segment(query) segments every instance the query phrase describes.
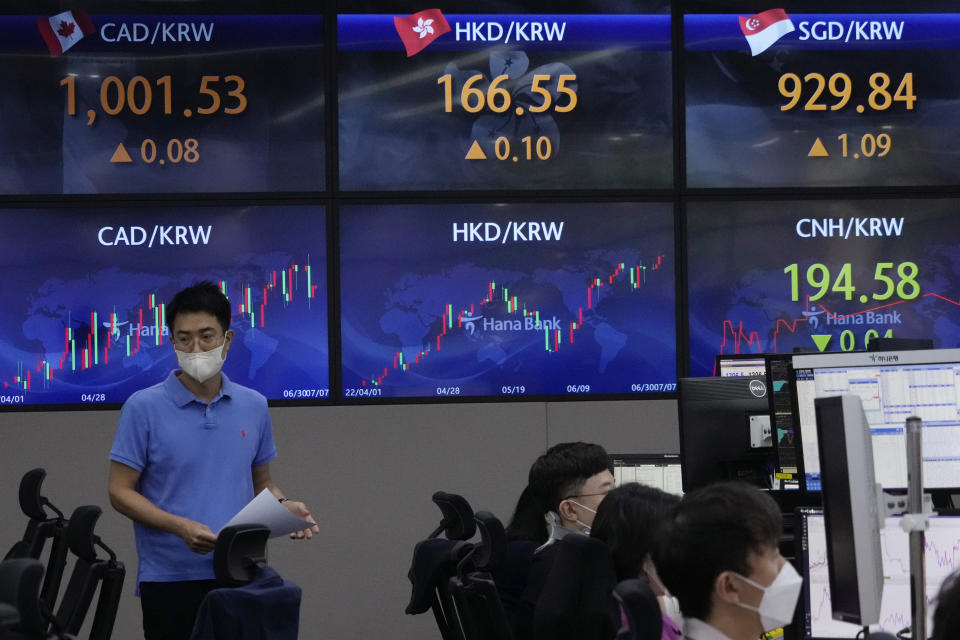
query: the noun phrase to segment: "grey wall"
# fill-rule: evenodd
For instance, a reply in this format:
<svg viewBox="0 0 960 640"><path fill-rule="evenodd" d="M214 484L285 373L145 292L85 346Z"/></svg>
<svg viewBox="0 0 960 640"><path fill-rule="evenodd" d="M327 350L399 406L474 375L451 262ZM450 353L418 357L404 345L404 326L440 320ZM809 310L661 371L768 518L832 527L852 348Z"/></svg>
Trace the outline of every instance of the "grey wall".
<svg viewBox="0 0 960 640"><path fill-rule="evenodd" d="M402 614L410 593L406 575L413 545L440 520L429 496L437 489L464 494L475 509L488 509L507 521L533 459L554 443L578 439L597 442L616 453L679 451L675 401L624 401L620 402L498 403L310 408L276 408L271 410L280 457L270 466L274 477L288 495L307 502L322 532L309 543L278 538L269 545L269 562L283 575L302 586L301 639L343 640L359 638L426 639L439 638L431 615L409 616ZM97 504L105 508L97 532L127 564L128 579L113 637L120 639L141 637L139 603L132 593L137 564L131 524L110 508L106 494L107 455L113 439L118 411L1 413L0 508L0 548L4 550L22 535L25 522L17 504L17 487L24 471L41 465L49 471L42 492L67 513L80 504Z"/></svg>

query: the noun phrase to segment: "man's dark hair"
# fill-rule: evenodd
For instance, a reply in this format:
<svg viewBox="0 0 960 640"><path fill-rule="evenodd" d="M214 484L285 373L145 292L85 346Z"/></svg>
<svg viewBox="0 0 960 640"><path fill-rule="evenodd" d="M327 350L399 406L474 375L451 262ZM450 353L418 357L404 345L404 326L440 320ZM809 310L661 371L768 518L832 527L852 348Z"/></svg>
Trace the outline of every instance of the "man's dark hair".
<svg viewBox="0 0 960 640"><path fill-rule="evenodd" d="M710 485L686 494L660 529L655 547L654 562L662 581L678 600L684 616L705 620L710 613L713 585L718 575L726 570L745 576L749 575L748 557L751 552L760 553L769 548L778 546L782 527L782 517L778 506L770 496L757 488L744 483L730 482Z"/></svg>
<svg viewBox="0 0 960 640"><path fill-rule="evenodd" d="M215 317L225 333L230 328L231 310L229 301L217 285L209 281L202 281L178 292L166 306L165 319L166 325L172 334L174 327L174 322L177 315L181 313L204 312L209 313Z"/></svg>
<svg viewBox="0 0 960 640"><path fill-rule="evenodd" d="M612 472L612 464L606 451L600 445L581 442L556 444L534 462L529 472L528 483L521 496L506 532L509 539L525 539L543 542L548 538L544 516L549 511L558 511L561 500L577 494L587 479L606 470Z"/></svg>
<svg viewBox="0 0 960 640"><path fill-rule="evenodd" d="M944 581L936 598L936 606L933 616L932 640L946 640L957 637L960 632L960 572L955 572Z"/></svg>
<svg viewBox="0 0 960 640"><path fill-rule="evenodd" d="M618 581L641 577L643 561L649 552L652 556L658 530L671 511L680 501L680 497L652 487L633 482L622 485L609 492L597 509L590 535L606 543L613 557Z"/></svg>

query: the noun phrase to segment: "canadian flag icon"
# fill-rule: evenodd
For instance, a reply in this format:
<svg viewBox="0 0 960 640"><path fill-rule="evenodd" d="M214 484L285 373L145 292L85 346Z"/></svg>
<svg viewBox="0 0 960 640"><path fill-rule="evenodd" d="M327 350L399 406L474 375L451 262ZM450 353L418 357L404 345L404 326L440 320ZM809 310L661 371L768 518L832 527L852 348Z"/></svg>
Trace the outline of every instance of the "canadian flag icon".
<svg viewBox="0 0 960 640"><path fill-rule="evenodd" d="M437 38L451 30L440 9L427 9L406 17L394 17L395 27L406 49L407 57L411 57L424 49Z"/></svg>
<svg viewBox="0 0 960 640"><path fill-rule="evenodd" d="M81 10L73 10L64 12L48 18L37 18L37 24L41 34L50 51L52 58L61 55L86 36L94 33L95 29L93 24L86 13Z"/></svg>

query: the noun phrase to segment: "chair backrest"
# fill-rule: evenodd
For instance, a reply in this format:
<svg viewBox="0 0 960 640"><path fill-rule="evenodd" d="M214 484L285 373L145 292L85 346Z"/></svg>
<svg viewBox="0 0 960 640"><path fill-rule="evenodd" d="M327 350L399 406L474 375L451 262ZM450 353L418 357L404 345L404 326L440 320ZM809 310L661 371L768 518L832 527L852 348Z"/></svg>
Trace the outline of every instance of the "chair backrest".
<svg viewBox="0 0 960 640"><path fill-rule="evenodd" d="M614 590L614 597L620 604L622 611L626 614L627 625L621 628L616 637L620 640L660 640L662 633L662 616L661 609L654 593L648 584L642 579L629 579L619 582Z"/></svg>
<svg viewBox="0 0 960 640"><path fill-rule="evenodd" d="M441 511L442 518L438 526L432 530L428 537L415 545L408 577L412 584L411 599L406 608L406 614L420 614L430 609L433 613L443 640L464 640L463 630L450 589L450 579L457 574L457 568L461 561L473 549L473 545L467 542L476 532L473 510L467 501L460 495L437 491L432 495L432 500ZM438 538L442 533L446 539Z"/></svg>
<svg viewBox="0 0 960 640"><path fill-rule="evenodd" d="M234 587L248 584L260 568L266 566L266 545L271 530L264 525L256 524L226 526L218 535L214 550L214 571L219 587Z"/></svg>
<svg viewBox="0 0 960 640"><path fill-rule="evenodd" d="M546 581L534 608L533 625L533 637L555 640L612 640L620 626L619 608L613 597L613 590L617 582L613 561L607 546L599 540L578 534L571 534L556 542L555 557Z"/></svg>
<svg viewBox="0 0 960 640"><path fill-rule="evenodd" d="M498 566L506 549L506 537L502 523L491 512L479 511L474 515L482 540L458 563L457 575L450 578L449 587L461 625L465 640L513 640L513 635L495 584L489 572Z"/></svg>
<svg viewBox="0 0 960 640"><path fill-rule="evenodd" d="M26 472L21 479L19 490L19 503L22 511L28 520L22 539L16 542L7 553L4 559L19 558L28 558L41 559L47 539L51 540L51 545L40 595L51 609L55 605L66 563L68 548L66 537L67 522L60 510L41 494L41 488L47 472L42 468L36 468ZM55 514L51 517L46 510L47 506Z"/></svg>
<svg viewBox="0 0 960 640"><path fill-rule="evenodd" d="M98 506L86 505L77 508L71 516L67 532L67 539L71 553L76 557L73 570L62 600L56 614L56 622L69 634L78 634L88 612L94 596L99 588L100 594L94 619L90 632L90 640L103 640L111 636L125 574L124 564L116 560L116 555L93 532L102 511ZM102 559L98 554L96 547L100 547L109 555Z"/></svg>
<svg viewBox="0 0 960 640"><path fill-rule="evenodd" d="M14 607L18 613L19 620L13 629L28 638L44 638L48 623L43 614L40 592L44 571L41 561L30 558L14 558L0 562L0 602Z"/></svg>

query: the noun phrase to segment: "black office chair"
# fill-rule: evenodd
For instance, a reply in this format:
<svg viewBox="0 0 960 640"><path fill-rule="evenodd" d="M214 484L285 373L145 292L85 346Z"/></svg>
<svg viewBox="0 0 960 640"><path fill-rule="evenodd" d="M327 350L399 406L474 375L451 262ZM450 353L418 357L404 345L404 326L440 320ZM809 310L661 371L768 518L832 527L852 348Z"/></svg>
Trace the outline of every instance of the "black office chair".
<svg viewBox="0 0 960 640"><path fill-rule="evenodd" d="M42 563L34 558L13 558L0 562L0 640L67 640L73 637L63 635L53 616L40 595L44 571ZM54 629L54 633L48 633L47 628L52 624Z"/></svg>
<svg viewBox="0 0 960 640"><path fill-rule="evenodd" d="M68 545L66 540L67 522L62 512L41 494L41 487L47 472L42 468L35 468L25 473L21 480L19 490L19 502L21 510L29 519L22 539L16 542L7 553L4 559L21 558L41 559L47 540L51 541L41 593L41 597L51 608L55 606L66 564ZM50 517L45 508L49 509L55 514Z"/></svg>
<svg viewBox="0 0 960 640"><path fill-rule="evenodd" d="M613 595L626 616L627 622L626 626L621 627L616 636L617 640L660 640L662 633L662 614L656 596L646 581L639 579L629 579L619 582L614 590Z"/></svg>
<svg viewBox="0 0 960 640"><path fill-rule="evenodd" d="M433 494L432 499L442 513L441 521L428 537L415 545L408 577L412 584L411 598L405 610L406 614L417 615L432 610L443 640L465 640L460 622L449 586L449 580L456 574L458 564L473 547L467 541L475 535L476 525L472 508L462 496L439 491ZM446 538L438 537L442 532Z"/></svg>
<svg viewBox="0 0 960 640"><path fill-rule="evenodd" d="M99 506L88 505L79 507L71 515L67 531L67 539L71 553L76 557L72 573L60 605L56 611L56 622L66 633L77 634L82 626L94 597L99 587L99 595L93 621L90 629L89 640L108 640L111 636L121 595L125 572L124 564L118 561L115 554L93 531L102 512ZM96 546L105 551L108 557L99 557Z"/></svg>
<svg viewBox="0 0 960 640"><path fill-rule="evenodd" d="M612 640L620 627L619 607L613 596L613 590L617 583L614 564L608 548L602 541L582 535L570 534L553 544L557 547L551 570L534 608L533 623L533 637L539 640Z"/></svg>
<svg viewBox="0 0 960 640"><path fill-rule="evenodd" d="M507 541L502 523L491 512L479 511L474 516L482 539L458 562L457 575L450 578L449 586L459 617L465 640L513 640L513 635L501 602L499 594L490 572L500 564L505 553Z"/></svg>
<svg viewBox="0 0 960 640"><path fill-rule="evenodd" d="M298 636L301 589L295 584L280 577L266 562L266 546L270 531L266 526L254 524L225 527L218 535L214 550L214 569L218 586L206 595L199 609L191 639L200 640L223 638L242 638L246 640L296 640Z"/></svg>
<svg viewBox="0 0 960 640"><path fill-rule="evenodd" d="M271 530L264 525L252 524L250 525L235 525L224 528L218 535L214 551L214 570L218 585L222 587L232 587L241 586L252 581L257 572L266 565L266 546Z"/></svg>

